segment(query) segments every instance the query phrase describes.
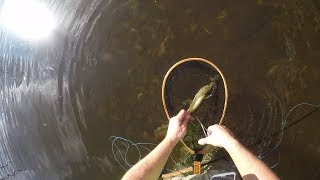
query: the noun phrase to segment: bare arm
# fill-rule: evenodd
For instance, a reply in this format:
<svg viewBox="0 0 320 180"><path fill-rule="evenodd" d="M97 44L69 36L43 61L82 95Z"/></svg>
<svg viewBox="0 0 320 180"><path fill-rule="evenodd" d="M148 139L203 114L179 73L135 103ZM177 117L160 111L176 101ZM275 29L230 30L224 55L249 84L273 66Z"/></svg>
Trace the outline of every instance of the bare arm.
<svg viewBox="0 0 320 180"><path fill-rule="evenodd" d="M130 179L135 179L133 180L140 179L158 179L163 168L172 150L179 141L185 136L187 128L187 124L190 119L190 114L183 110L181 110L178 115L170 119L167 134L163 141L144 158L136 164L121 178L125 180Z"/></svg>
<svg viewBox="0 0 320 180"><path fill-rule="evenodd" d="M217 125L213 125L208 128L210 135L206 138L200 139L198 144L209 144L225 148L230 155L239 171L244 180L251 179L253 175L260 180L279 180L278 176L265 164L259 159L255 156L247 149L232 136L228 129L222 126Z"/></svg>
<svg viewBox="0 0 320 180"><path fill-rule="evenodd" d="M176 144L175 142L172 142L168 139L164 139L159 145L144 158L135 165L124 175L123 179L158 179L159 176L171 152L173 148Z"/></svg>

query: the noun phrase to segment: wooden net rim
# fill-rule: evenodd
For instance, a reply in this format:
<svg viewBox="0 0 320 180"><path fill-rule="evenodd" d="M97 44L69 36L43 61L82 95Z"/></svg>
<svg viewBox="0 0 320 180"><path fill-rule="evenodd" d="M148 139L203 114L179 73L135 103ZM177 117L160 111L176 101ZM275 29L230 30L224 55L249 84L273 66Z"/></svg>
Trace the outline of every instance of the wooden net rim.
<svg viewBox="0 0 320 180"><path fill-rule="evenodd" d="M225 114L227 106L228 96L228 90L226 81L224 76L221 70L214 64L210 61L202 58L186 58L188 59L184 59L176 63L169 69L164 78L162 85L162 101L164 109L166 115L168 120L171 118L168 112L165 97L165 88L167 79L172 71L178 66L181 64L193 61L206 63L207 64L214 68L220 75L222 78L224 86L225 94L225 99L224 106L221 117L219 123L219 125L221 125L223 121ZM183 140L181 140L181 141L190 153L192 154L196 153L195 151L191 149L185 144ZM202 152L197 152L197 153L201 153Z"/></svg>

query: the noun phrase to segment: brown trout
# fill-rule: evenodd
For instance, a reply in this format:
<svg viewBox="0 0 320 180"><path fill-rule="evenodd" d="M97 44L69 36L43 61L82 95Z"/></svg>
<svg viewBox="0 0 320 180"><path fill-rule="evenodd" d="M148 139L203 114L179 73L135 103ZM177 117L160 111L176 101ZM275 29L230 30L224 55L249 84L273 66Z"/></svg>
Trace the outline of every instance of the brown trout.
<svg viewBox="0 0 320 180"><path fill-rule="evenodd" d="M199 90L194 97L187 111L187 112L191 113L195 111L206 97L209 92L214 92L216 90L217 86L217 81L219 78L219 76L217 75L212 78L210 83L200 88Z"/></svg>

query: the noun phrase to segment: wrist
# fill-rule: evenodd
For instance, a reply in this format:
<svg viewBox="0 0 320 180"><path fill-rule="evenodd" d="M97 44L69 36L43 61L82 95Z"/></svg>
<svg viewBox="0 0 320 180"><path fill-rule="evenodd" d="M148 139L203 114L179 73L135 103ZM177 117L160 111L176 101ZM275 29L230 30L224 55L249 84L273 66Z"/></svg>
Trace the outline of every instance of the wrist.
<svg viewBox="0 0 320 180"><path fill-rule="evenodd" d="M227 139L223 145L223 149L224 147L228 152L234 149L236 149L236 147L237 147L239 143L235 138L231 137Z"/></svg>
<svg viewBox="0 0 320 180"><path fill-rule="evenodd" d="M174 147L174 146L180 141L173 138L168 137L166 136L163 141L164 142L169 145Z"/></svg>

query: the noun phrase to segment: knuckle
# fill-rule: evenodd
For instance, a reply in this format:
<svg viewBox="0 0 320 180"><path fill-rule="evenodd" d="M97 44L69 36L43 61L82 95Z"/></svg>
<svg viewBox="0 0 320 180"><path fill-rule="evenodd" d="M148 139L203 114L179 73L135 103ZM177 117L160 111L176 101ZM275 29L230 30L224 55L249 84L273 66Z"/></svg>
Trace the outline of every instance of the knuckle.
<svg viewBox="0 0 320 180"><path fill-rule="evenodd" d="M209 128L207 129L212 131L213 130L215 126L213 125L212 125L208 127Z"/></svg>

